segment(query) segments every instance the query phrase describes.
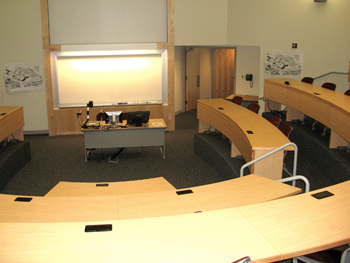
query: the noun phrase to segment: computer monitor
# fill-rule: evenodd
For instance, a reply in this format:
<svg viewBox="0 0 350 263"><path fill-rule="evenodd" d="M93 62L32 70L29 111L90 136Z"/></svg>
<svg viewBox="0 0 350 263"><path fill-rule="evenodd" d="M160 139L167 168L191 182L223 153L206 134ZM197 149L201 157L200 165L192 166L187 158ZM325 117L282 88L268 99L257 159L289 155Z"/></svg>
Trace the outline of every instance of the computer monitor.
<svg viewBox="0 0 350 263"><path fill-rule="evenodd" d="M144 124L148 123L149 119L150 111L138 111L134 112L128 112L127 120L127 124L130 124L136 126L142 126L142 124Z"/></svg>
<svg viewBox="0 0 350 263"><path fill-rule="evenodd" d="M109 111L105 113L109 116L109 123L114 126L118 125L118 123L122 121L121 119L122 115L122 111Z"/></svg>

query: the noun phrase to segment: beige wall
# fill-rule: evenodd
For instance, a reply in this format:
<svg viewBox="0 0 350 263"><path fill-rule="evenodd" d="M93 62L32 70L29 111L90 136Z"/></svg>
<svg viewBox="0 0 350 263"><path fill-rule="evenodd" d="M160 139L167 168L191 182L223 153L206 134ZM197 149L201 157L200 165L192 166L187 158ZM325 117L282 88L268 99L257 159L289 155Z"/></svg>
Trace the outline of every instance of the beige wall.
<svg viewBox="0 0 350 263"><path fill-rule="evenodd" d="M316 77L332 71L346 72L350 58L350 17L349 13L350 7L350 1L346 0L329 0L324 3L316 3L312 0L295 0L291 1L271 0L228 0L228 35L227 40L228 44L255 46L261 46L260 61L260 85L263 85L263 60L265 51L274 50L292 50L292 43L298 43L298 47L297 51L303 51L303 75L306 76Z"/></svg>
<svg viewBox="0 0 350 263"><path fill-rule="evenodd" d="M20 63L43 62L43 56L41 34L40 0L0 0L0 64L13 63ZM5 90L2 71L0 77L0 105L24 106L25 124L24 131L48 130L48 126L46 104L45 90L34 92L17 93L7 94Z"/></svg>
<svg viewBox="0 0 350 263"><path fill-rule="evenodd" d="M174 9L175 39L175 45L224 45L227 41L227 0L174 0Z"/></svg>
<svg viewBox="0 0 350 263"><path fill-rule="evenodd" d="M315 77L331 71L347 72L350 59L350 16L348 10L350 10L350 0L329 0L325 3L316 3L312 0L243 0L174 0L175 16L175 45L180 46L193 45L212 46L219 45L260 47L260 67L259 86L263 87L263 57L266 50L291 50L291 44L294 42L298 43L298 51L304 51L304 75ZM0 0L0 64L7 63L17 63L42 62L43 58L42 52L40 10L40 0ZM11 94L6 94L4 88L2 73L0 73L0 105L23 105L25 114L25 131L48 130L45 91ZM181 110L181 105L178 101L182 95L181 91L175 99L175 112ZM176 86L176 92L182 87ZM261 87L260 95L264 94Z"/></svg>

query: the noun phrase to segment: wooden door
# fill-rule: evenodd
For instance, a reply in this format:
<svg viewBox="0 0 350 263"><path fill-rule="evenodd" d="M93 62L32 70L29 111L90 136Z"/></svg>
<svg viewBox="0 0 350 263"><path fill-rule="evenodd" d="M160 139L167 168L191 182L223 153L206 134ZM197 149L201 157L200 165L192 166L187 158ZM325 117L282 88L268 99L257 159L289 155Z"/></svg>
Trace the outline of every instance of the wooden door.
<svg viewBox="0 0 350 263"><path fill-rule="evenodd" d="M192 110L197 108L197 101L199 98L199 90L200 92L199 83L199 78L200 66L199 68L200 60L199 56L200 52L200 48L186 48L186 111Z"/></svg>
<svg viewBox="0 0 350 263"><path fill-rule="evenodd" d="M212 98L225 98L230 95L234 93L234 75L235 53L235 49L223 49L217 48L219 49L213 49L213 64L212 71L213 69L212 76Z"/></svg>

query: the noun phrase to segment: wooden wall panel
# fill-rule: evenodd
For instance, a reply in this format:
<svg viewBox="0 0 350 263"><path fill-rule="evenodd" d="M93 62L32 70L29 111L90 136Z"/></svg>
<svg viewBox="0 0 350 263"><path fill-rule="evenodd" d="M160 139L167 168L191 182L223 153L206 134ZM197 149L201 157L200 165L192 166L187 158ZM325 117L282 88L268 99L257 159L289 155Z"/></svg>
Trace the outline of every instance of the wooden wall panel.
<svg viewBox="0 0 350 263"><path fill-rule="evenodd" d="M213 49L213 79L212 98L225 98L233 93L234 89L234 72L235 50L233 49Z"/></svg>
<svg viewBox="0 0 350 263"><path fill-rule="evenodd" d="M198 79L200 76L200 49L198 48L190 48L186 49L186 111L192 110L197 108L197 100L199 99L199 95L200 89L198 84Z"/></svg>

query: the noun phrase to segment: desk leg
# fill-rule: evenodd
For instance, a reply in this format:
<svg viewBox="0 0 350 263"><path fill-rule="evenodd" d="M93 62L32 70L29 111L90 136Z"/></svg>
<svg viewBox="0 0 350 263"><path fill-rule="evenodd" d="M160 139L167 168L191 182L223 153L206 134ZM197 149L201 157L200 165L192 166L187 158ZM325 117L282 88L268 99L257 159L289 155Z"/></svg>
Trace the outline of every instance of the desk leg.
<svg viewBox="0 0 350 263"><path fill-rule="evenodd" d="M163 157L164 160L165 158L165 145L163 145L160 149L160 151Z"/></svg>
<svg viewBox="0 0 350 263"><path fill-rule="evenodd" d="M348 147L349 143L339 135L335 132L332 129L331 131L330 140L329 144L329 148L346 147Z"/></svg>
<svg viewBox="0 0 350 263"><path fill-rule="evenodd" d="M293 120L302 120L304 118L304 114L292 108L288 107L287 110L286 120L287 122L291 122Z"/></svg>

